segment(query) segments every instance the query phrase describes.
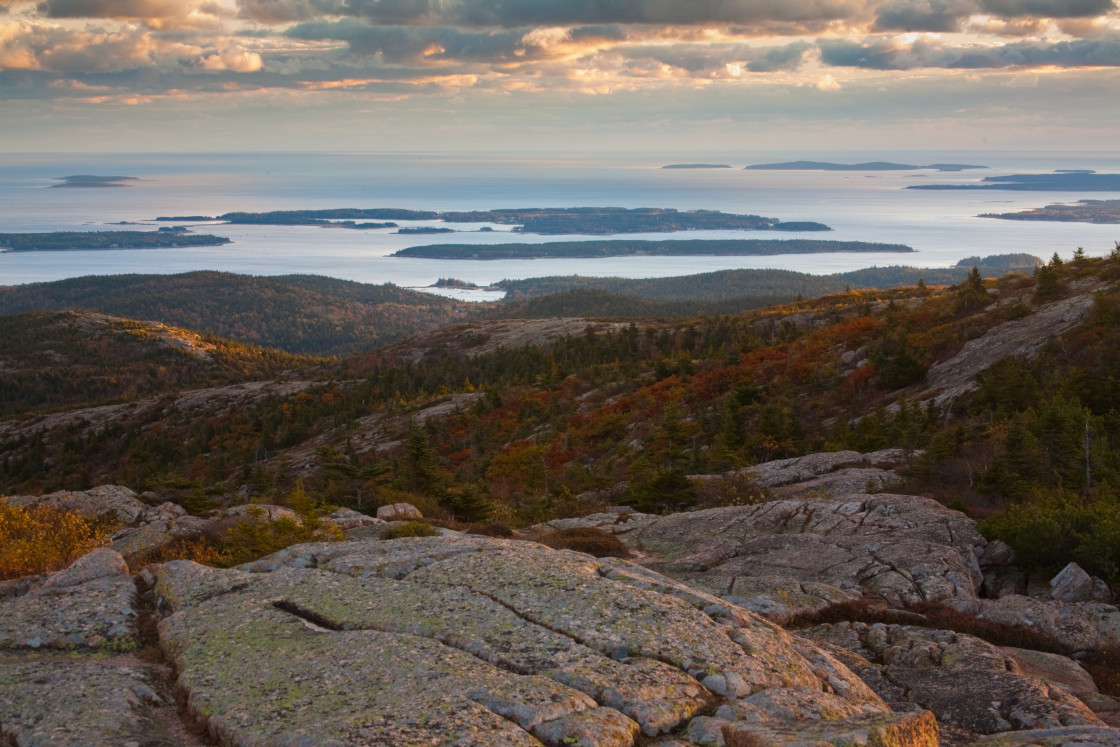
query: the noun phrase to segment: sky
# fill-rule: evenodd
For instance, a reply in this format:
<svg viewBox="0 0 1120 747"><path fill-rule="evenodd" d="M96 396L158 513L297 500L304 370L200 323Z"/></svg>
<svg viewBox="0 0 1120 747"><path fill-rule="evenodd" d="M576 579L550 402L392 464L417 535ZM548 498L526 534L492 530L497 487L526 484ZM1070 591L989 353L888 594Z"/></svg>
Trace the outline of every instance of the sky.
<svg viewBox="0 0 1120 747"><path fill-rule="evenodd" d="M649 150L684 151L805 149L1116 150L1120 141L1120 11L1115 0L0 0L0 151L449 150Z"/></svg>

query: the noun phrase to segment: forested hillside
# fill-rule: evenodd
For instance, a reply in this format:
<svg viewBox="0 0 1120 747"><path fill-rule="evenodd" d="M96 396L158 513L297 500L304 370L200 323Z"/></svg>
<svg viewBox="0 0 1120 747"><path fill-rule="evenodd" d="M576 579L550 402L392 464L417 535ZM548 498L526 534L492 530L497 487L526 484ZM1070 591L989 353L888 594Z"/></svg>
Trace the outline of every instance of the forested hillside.
<svg viewBox="0 0 1120 747"><path fill-rule="evenodd" d="M259 277L213 272L195 272L178 275L91 276L58 281L0 288L0 313L9 314L29 311L78 309L176 325L246 343L283 349L295 353L334 355L372 348L410 334L446 324L464 317L460 304L445 298L387 285L371 285L314 276Z"/></svg>
<svg viewBox="0 0 1120 747"><path fill-rule="evenodd" d="M161 395L184 389L228 384L278 376L295 368L314 366L316 359L250 346L156 323L148 323L83 312L34 312L17 315L0 315L0 419L28 413L58 411L73 406L126 401L145 396Z"/></svg>
<svg viewBox="0 0 1120 747"><path fill-rule="evenodd" d="M1036 563L1072 557L1105 576L1116 574L1117 553L1101 550L1120 526L1114 487L1120 484L1120 347L1120 253L1108 259L1053 260L1035 273L987 281L974 272L956 287L853 291L735 315L709 315L686 320L590 325L556 338L552 322L478 322L301 373L300 381L230 403L231 392L142 404L112 425L91 426L82 412L46 423L9 424L0 430L0 486L6 491L48 490L117 482L179 500L220 500L238 491L279 500L299 477L310 495L359 508L406 499L431 515L520 525L555 516L587 513L608 503L629 502L648 512L765 498L746 478L691 482L688 475L721 475L756 462L824 450L896 448L909 472L909 488L983 516L1024 505L987 525L1016 544L1037 543ZM494 343L499 330L503 340L553 339L539 344ZM1004 356L997 341L1023 338Z"/></svg>

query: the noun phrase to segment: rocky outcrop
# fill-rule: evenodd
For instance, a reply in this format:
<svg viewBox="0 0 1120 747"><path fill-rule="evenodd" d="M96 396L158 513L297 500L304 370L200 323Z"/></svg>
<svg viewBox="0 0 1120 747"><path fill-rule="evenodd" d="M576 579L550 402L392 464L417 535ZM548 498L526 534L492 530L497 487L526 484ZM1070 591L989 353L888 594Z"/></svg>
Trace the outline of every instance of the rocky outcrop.
<svg viewBox="0 0 1120 747"><path fill-rule="evenodd" d="M192 516L180 505L168 501L156 506L150 506L139 500L134 492L125 487L108 485L85 491L64 491L43 496L13 496L7 499L13 505L25 507L42 505L61 510L77 512L89 517L123 525L111 538L110 547L132 564L142 564L161 557L168 548L208 535L217 535L230 526L243 521L274 521L285 519L301 523L300 515L287 507L265 504L246 504L211 511L204 517ZM377 519L342 507L324 519L344 530L385 523ZM416 517L420 516L419 511L413 508ZM0 586L0 599L5 595Z"/></svg>
<svg viewBox="0 0 1120 747"><path fill-rule="evenodd" d="M749 735L777 744L830 735L872 734L882 744L934 745L937 731L931 716L924 712L892 713L860 680L828 654L737 607L623 560L602 560L528 543L468 536L302 545L235 570L219 571L182 560L161 566L157 588L162 613L160 640L177 667L192 708L221 740L232 744L370 743L623 745L669 733L690 743L745 743ZM706 732L700 712L727 706ZM692 732L711 734L718 742L694 741Z"/></svg>
<svg viewBox="0 0 1120 747"><path fill-rule="evenodd" d="M121 654L139 647L136 585L119 553L100 548L78 560L66 570L42 577L25 586L20 593L0 600L0 743L21 747L143 744L152 747L188 744L167 731L157 715L161 710L173 710L167 696L157 695L159 685L150 665L129 654Z"/></svg>
<svg viewBox="0 0 1120 747"><path fill-rule="evenodd" d="M892 494L861 495L824 499L774 501L758 505L707 510L661 517L634 531L619 535L630 545L656 558L648 566L719 596L747 600L747 594L736 594L736 585L757 591L762 587L754 579L770 579L777 590L797 588L801 593L830 600L854 594L879 598L898 608L918 602L977 596L983 578L976 558L986 543L969 518L930 499ZM806 608L781 594L766 594L768 601L796 612ZM779 620L785 611L773 613Z"/></svg>
<svg viewBox="0 0 1120 747"><path fill-rule="evenodd" d="M421 511L411 504L407 503L397 503L379 507L377 510L377 518L385 522L396 521L405 521L422 519L423 515Z"/></svg>
<svg viewBox="0 0 1120 747"><path fill-rule="evenodd" d="M1066 603L1042 600L1018 595L1011 595L996 599L969 599L963 598L947 600L946 604L960 612L1007 625L1027 627L1054 638L1071 654L1094 651L1110 647L1120 647L1120 611L1114 605L1098 602Z"/></svg>
<svg viewBox="0 0 1120 747"><path fill-rule="evenodd" d="M135 608L135 584L121 555L109 549L99 549L81 558L65 570L45 577L22 594L0 601L0 649L44 649L118 651L136 648L137 614Z"/></svg>
<svg viewBox="0 0 1120 747"><path fill-rule="evenodd" d="M125 487L113 485L104 485L85 491L62 491L40 496L10 496L6 499L10 505L21 507L43 506L59 510L76 512L92 518L111 521L127 526L137 523L149 507L138 499L133 491Z"/></svg>
<svg viewBox="0 0 1120 747"><path fill-rule="evenodd" d="M934 712L938 720L960 738L992 733L1079 725L1099 727L1106 726L1093 712L1066 688L1024 673L1018 657L970 635L903 625L842 623L820 626L802 632L801 636L820 644L842 648L867 662L846 661L891 706L897 709L911 703ZM1067 659L1069 667L1079 667ZM1092 682L1082 670L1080 675ZM1073 672L1066 667L1067 677Z"/></svg>
<svg viewBox="0 0 1120 747"><path fill-rule="evenodd" d="M979 388L975 377L1000 359L1008 356L1024 359L1033 358L1053 336L1060 335L1081 322L1092 306L1094 289L1091 285L1078 288L1081 292L1064 299L1044 305L1025 317L1006 322L990 329L978 338L971 340L952 358L932 365L927 373L925 390L915 398L922 401L931 398L940 406Z"/></svg>

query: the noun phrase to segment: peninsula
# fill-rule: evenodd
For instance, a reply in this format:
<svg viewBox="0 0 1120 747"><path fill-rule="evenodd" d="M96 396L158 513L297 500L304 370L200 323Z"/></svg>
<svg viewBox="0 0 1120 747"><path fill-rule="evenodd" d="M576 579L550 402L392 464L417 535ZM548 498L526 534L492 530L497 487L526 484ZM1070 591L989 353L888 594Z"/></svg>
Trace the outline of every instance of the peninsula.
<svg viewBox="0 0 1120 747"><path fill-rule="evenodd" d="M54 188L118 188L130 186L124 182L139 181L138 177L121 176L77 175L72 175L59 178L59 182L50 186Z"/></svg>
<svg viewBox="0 0 1120 747"><path fill-rule="evenodd" d="M598 258L628 256L764 256L771 255L850 252L876 252L909 253L915 251L907 245L863 242L797 239L785 240L734 240L690 240L656 241L632 240L552 242L540 244L513 243L490 245L466 244L446 244L410 247L398 251L389 256L410 258L480 260L557 258Z"/></svg>
<svg viewBox="0 0 1120 747"><path fill-rule="evenodd" d="M972 169L984 169L989 167L978 165L944 163L925 165L916 165L904 164L881 161L850 164L801 160L797 161L750 165L744 168L748 170L811 170L834 171L894 171L917 170L935 170L943 172L955 172Z"/></svg>
<svg viewBox="0 0 1120 747"><path fill-rule="evenodd" d="M1050 173L1034 174L1021 174L1002 176L985 177L980 183L958 184L928 184L907 186L906 189L939 190L993 190L1018 191L1120 191L1120 174L1101 174L1087 171L1065 170Z"/></svg>
<svg viewBox="0 0 1120 747"><path fill-rule="evenodd" d="M1042 207L1014 213L986 213L977 217L1027 221L1081 222L1099 224L1120 224L1120 200L1082 200L1074 204L1053 204Z"/></svg>
<svg viewBox="0 0 1120 747"><path fill-rule="evenodd" d="M142 231L60 232L38 233L20 233L0 234L0 250L16 252L39 251L64 251L161 248L209 246L218 246L231 243L230 238L201 234L191 234L182 229L156 232Z"/></svg>

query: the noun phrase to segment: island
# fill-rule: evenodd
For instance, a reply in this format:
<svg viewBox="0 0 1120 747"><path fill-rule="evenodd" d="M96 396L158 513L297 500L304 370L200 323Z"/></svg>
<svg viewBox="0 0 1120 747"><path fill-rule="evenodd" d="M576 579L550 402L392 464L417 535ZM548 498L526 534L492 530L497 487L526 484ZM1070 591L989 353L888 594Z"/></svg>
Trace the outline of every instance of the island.
<svg viewBox="0 0 1120 747"><path fill-rule="evenodd" d="M721 164L687 163L685 164L673 164L662 166L661 169L730 169L731 165Z"/></svg>
<svg viewBox="0 0 1120 747"><path fill-rule="evenodd" d="M52 188L118 188L131 186L123 182L139 181L138 177L121 176L77 175L72 175L58 178L59 183L51 185Z"/></svg>
<svg viewBox="0 0 1120 747"><path fill-rule="evenodd" d="M161 216L156 218L155 221L160 222L186 222L209 221L213 221L217 219L209 216L197 215L193 215L191 216Z"/></svg>
<svg viewBox="0 0 1120 747"><path fill-rule="evenodd" d="M489 245L465 244L444 244L409 247L389 255L394 257L436 259L479 260L559 258L598 258L628 256L766 256L771 255L850 252L876 252L911 253L915 250L907 245L863 242L798 239L778 240L731 239L727 240L682 240L660 241L631 240L549 242L541 244L513 243Z"/></svg>
<svg viewBox="0 0 1120 747"><path fill-rule="evenodd" d="M417 227L405 227L401 228L395 232L396 234L405 235L437 234L454 232L454 229L444 227L422 226Z"/></svg>
<svg viewBox="0 0 1120 747"><path fill-rule="evenodd" d="M1008 220L1036 221L1077 222L1100 224L1120 224L1120 200L1095 200L1085 199L1073 204L1053 204L1042 207L1014 213L987 213L979 215L978 217Z"/></svg>
<svg viewBox="0 0 1120 747"><path fill-rule="evenodd" d="M465 281L455 278L445 278L441 277L433 284L428 287L435 288L451 288L463 290L484 290L485 288L469 281Z"/></svg>
<svg viewBox="0 0 1120 747"><path fill-rule="evenodd" d="M575 207L571 208L529 208L439 212L393 208L349 208L314 210L275 211L258 213L234 212L219 215L217 219L232 224L337 226L339 221L379 221L390 220L439 221L445 223L484 223L512 226L513 232L553 235L605 235L627 233L662 233L699 230L757 230L805 232L831 231L828 225L810 221L783 222L779 219L746 214L733 214L712 210L679 210L668 208ZM417 233L401 229L401 233Z"/></svg>
<svg viewBox="0 0 1120 747"><path fill-rule="evenodd" d="M1120 191L1120 174L1103 174L1082 170L1063 170L1050 173L1034 174L1021 174L1002 176L985 177L980 183L958 184L934 184L912 185L905 187L909 189L940 190L991 190L1014 191Z"/></svg>
<svg viewBox="0 0 1120 747"><path fill-rule="evenodd" d="M954 172L971 169L984 169L989 167L978 165L943 163L924 165L913 165L879 161L848 164L802 160L798 161L751 165L744 168L748 170L811 170L834 171L890 171L923 170L929 169L944 172Z"/></svg>
<svg viewBox="0 0 1120 747"><path fill-rule="evenodd" d="M51 232L47 233L20 233L0 234L0 250L13 252L132 249L218 246L231 243L230 238L201 234L191 234L182 226L158 231Z"/></svg>

